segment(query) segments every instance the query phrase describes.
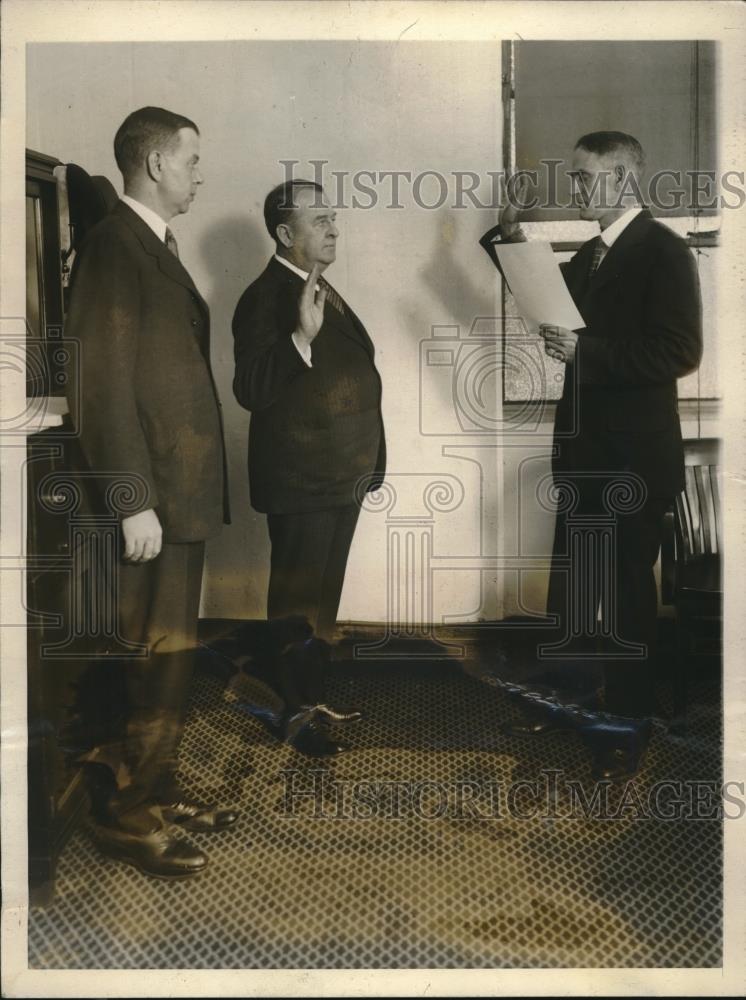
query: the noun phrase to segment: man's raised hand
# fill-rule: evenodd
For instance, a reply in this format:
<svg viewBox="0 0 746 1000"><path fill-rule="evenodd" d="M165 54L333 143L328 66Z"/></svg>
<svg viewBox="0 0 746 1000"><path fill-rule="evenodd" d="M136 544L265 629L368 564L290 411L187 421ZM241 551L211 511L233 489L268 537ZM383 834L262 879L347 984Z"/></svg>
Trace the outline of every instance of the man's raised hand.
<svg viewBox="0 0 746 1000"><path fill-rule="evenodd" d="M298 328L295 332L297 337L304 343L310 347L322 326L327 290L323 287L316 293L316 287L321 274L321 267L315 263L306 281L300 298Z"/></svg>
<svg viewBox="0 0 746 1000"><path fill-rule="evenodd" d="M510 177L507 184L506 203L500 215L500 231L503 239L509 239L515 232L519 225L519 215L527 200L529 178L523 170Z"/></svg>

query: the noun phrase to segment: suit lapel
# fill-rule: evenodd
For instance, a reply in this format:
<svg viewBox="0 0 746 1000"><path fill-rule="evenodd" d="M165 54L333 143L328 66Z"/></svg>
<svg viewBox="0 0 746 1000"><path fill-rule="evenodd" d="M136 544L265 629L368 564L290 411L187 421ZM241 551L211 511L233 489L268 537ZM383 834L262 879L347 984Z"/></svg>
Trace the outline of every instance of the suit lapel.
<svg viewBox="0 0 746 1000"><path fill-rule="evenodd" d="M202 297L188 272L177 257L160 241L155 233L141 218L124 203L119 201L114 209L132 230L140 241L146 253L155 258L158 267L164 274L193 293L204 314L209 317L209 308L206 302Z"/></svg>
<svg viewBox="0 0 746 1000"><path fill-rule="evenodd" d="M328 324L356 343L362 345L371 358L374 356L374 346L362 323L346 302L341 297L347 316L346 320L332 304L326 301L324 311L324 325ZM302 293L303 279L273 257L270 262L280 280L297 290L298 296Z"/></svg>
<svg viewBox="0 0 746 1000"><path fill-rule="evenodd" d="M346 320L333 305L327 301L325 305L324 322L333 326L346 336L363 346L368 354L372 357L374 352L373 344L362 323L346 302L341 297L346 313Z"/></svg>

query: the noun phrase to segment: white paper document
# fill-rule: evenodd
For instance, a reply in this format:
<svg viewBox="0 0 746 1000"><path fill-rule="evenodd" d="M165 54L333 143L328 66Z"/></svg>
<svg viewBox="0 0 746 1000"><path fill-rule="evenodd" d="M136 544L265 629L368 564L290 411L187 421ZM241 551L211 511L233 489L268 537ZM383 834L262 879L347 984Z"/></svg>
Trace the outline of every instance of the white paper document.
<svg viewBox="0 0 746 1000"><path fill-rule="evenodd" d="M505 278L515 301L518 312L525 322L530 333L537 334L540 323L546 323L576 330L584 327L585 323L568 290L551 246L548 242L527 241L521 243L495 244L495 249Z"/></svg>

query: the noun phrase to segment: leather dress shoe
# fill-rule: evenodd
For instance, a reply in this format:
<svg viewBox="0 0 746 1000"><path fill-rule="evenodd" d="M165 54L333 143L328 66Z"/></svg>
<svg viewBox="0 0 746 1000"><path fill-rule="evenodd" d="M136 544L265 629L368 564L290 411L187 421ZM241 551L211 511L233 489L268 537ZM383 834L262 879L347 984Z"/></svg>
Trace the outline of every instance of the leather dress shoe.
<svg viewBox="0 0 746 1000"><path fill-rule="evenodd" d="M314 722L316 715L316 706L303 705L298 711L293 714L285 714L280 727L281 738L286 742L291 743L300 732L310 724Z"/></svg>
<svg viewBox="0 0 746 1000"><path fill-rule="evenodd" d="M239 814L234 810L226 808L221 809L211 805L199 802L186 800L180 800L161 804L161 810L164 820L194 832L219 832L231 826L237 821Z"/></svg>
<svg viewBox="0 0 746 1000"><path fill-rule="evenodd" d="M565 707L558 705L546 704L542 709L534 708L525 713L525 717L521 720L510 722L503 725L502 730L506 735L515 736L539 736L554 732L561 733L572 732L578 728L577 722Z"/></svg>
<svg viewBox="0 0 746 1000"><path fill-rule="evenodd" d="M597 781L609 781L617 783L623 783L636 777L642 767L652 731L652 724L650 720L639 720L608 716L581 729L581 737L593 754L592 777Z"/></svg>
<svg viewBox="0 0 746 1000"><path fill-rule="evenodd" d="M347 749L345 745L330 739L320 726L319 727L312 717L285 740L296 750L306 756L317 757L333 756L343 752Z"/></svg>
<svg viewBox="0 0 746 1000"><path fill-rule="evenodd" d="M362 714L359 710L345 713L334 709L324 704L320 704L314 707L316 714L322 722L331 723L346 723L358 721L362 719Z"/></svg>
<svg viewBox="0 0 746 1000"><path fill-rule="evenodd" d="M265 706L245 701L239 702L239 708L260 722L270 734L278 738L282 738L283 722L283 715Z"/></svg>
<svg viewBox="0 0 746 1000"><path fill-rule="evenodd" d="M599 718L590 709L577 704L565 704L550 696L544 696L536 692L513 688L509 693L520 705L525 718L519 721L506 723L502 728L507 735L530 736L539 736L554 732L560 733L575 732Z"/></svg>
<svg viewBox="0 0 746 1000"><path fill-rule="evenodd" d="M100 851L108 857L130 864L147 876L164 879L176 879L193 877L206 868L208 857L187 841L176 837L162 826L148 833L133 833L114 827L92 824L91 831L95 842Z"/></svg>

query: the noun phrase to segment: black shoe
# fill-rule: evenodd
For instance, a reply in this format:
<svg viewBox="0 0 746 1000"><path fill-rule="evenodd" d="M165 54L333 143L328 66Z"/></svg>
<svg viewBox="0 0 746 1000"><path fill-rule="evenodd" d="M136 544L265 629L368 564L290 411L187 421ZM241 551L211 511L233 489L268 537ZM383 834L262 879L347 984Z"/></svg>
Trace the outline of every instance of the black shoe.
<svg viewBox="0 0 746 1000"><path fill-rule="evenodd" d="M301 731L313 723L316 716L316 706L303 705L298 711L291 715L286 713L282 719L278 728L280 732L280 738L291 744Z"/></svg>
<svg viewBox="0 0 746 1000"><path fill-rule="evenodd" d="M273 710L264 705L260 705L246 701L242 701L237 705L240 709L259 721L270 734L280 739L283 739L283 717L281 713Z"/></svg>
<svg viewBox="0 0 746 1000"><path fill-rule="evenodd" d="M503 725L502 731L505 735L522 737L527 736L541 736L553 733L562 734L572 732L574 728L569 725L548 719L526 719L522 721L510 722Z"/></svg>
<svg viewBox="0 0 746 1000"><path fill-rule="evenodd" d="M578 722L568 710L563 706L546 703L541 709L535 707L525 712L525 716L523 720L505 723L501 729L507 736L539 736L551 733L566 733L578 730Z"/></svg>
<svg viewBox="0 0 746 1000"><path fill-rule="evenodd" d="M506 735L537 736L553 733L577 732L584 726L596 721L598 717L589 708L576 704L566 704L553 697L515 687L508 689L511 696L519 704L525 718L520 721L507 723L501 728Z"/></svg>
<svg viewBox="0 0 746 1000"><path fill-rule="evenodd" d="M161 811L165 822L176 824L194 832L219 832L231 826L237 821L239 813L231 809L220 809L214 806L199 802L186 800L181 800L173 802L161 804Z"/></svg>
<svg viewBox="0 0 746 1000"><path fill-rule="evenodd" d="M320 704L314 707L316 714L322 722L331 723L347 723L361 720L363 716L360 711L354 711L345 713L334 709L324 704Z"/></svg>
<svg viewBox="0 0 746 1000"><path fill-rule="evenodd" d="M192 878L206 868L208 861L207 856L187 841L175 837L164 827L160 827L149 833L133 833L114 827L92 824L91 831L95 842L100 851L107 856L132 865L147 876L164 879Z"/></svg>
<svg viewBox="0 0 746 1000"><path fill-rule="evenodd" d="M584 727L581 731L581 737L593 754L592 777L597 781L611 781L617 783L623 783L636 777L642 767L652 732L652 723L648 720L637 720L610 716Z"/></svg>
<svg viewBox="0 0 746 1000"><path fill-rule="evenodd" d="M347 750L346 746L330 739L316 723L311 719L287 739L288 744L301 753L307 756L316 757L334 756Z"/></svg>

